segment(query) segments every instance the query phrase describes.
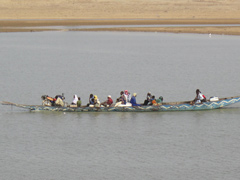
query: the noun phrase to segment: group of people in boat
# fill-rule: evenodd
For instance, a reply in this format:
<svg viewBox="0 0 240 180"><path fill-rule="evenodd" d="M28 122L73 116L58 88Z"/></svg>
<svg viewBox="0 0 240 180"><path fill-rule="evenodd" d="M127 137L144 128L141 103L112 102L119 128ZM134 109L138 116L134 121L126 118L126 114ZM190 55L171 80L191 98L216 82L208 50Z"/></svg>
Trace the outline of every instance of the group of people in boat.
<svg viewBox="0 0 240 180"><path fill-rule="evenodd" d="M109 95L107 96L107 100L101 103L97 96L97 95L90 94L89 98L89 102L87 105L87 106L92 107L103 107L101 106L108 107L129 106L134 106L151 105L155 105L159 104L163 102L163 98L161 95L157 100L153 94L152 96L150 92L148 92L147 97L143 104L138 104L136 99L137 95L137 93L133 93L133 95L127 90L120 92L120 97L116 99L116 103L114 103L112 98L111 95ZM71 105L74 105L78 107L81 107L82 103L81 102L81 98L76 95L74 95L73 98Z"/></svg>
<svg viewBox="0 0 240 180"><path fill-rule="evenodd" d="M106 101L105 101L101 103L97 96L97 95L90 94L89 98L89 102L86 106L93 107L103 107L101 106L108 107L129 106L139 106L156 105L160 105L163 101L163 97L161 96L157 99L148 91L147 96L143 104L138 104L136 99L137 95L137 93L133 93L133 95L127 90L120 92L120 97L116 99L116 103L114 103L112 98L111 95L108 95ZM64 106L64 95L58 95L54 97L56 98L52 98L46 95L45 95L41 97L44 101L45 102L47 100L51 102L50 106ZM196 91L196 95L195 99L190 103L194 104L198 104L207 101L205 95L204 96L198 88ZM72 106L81 107L82 105L81 98L74 94L73 99L73 100L71 104Z"/></svg>

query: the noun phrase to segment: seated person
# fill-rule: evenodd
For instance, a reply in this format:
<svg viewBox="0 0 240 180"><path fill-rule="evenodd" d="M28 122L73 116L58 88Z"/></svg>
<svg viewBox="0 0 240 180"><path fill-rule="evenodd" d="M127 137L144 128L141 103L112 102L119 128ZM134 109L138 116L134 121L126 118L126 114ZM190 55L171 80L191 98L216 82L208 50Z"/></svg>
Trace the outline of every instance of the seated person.
<svg viewBox="0 0 240 180"><path fill-rule="evenodd" d="M151 93L149 92L148 91L147 96L146 100L145 100L143 105L148 105L150 102L151 97Z"/></svg>
<svg viewBox="0 0 240 180"><path fill-rule="evenodd" d="M104 102L100 104L106 107L108 107L112 105L113 103L113 99L112 101L111 95L108 95L107 100Z"/></svg>
<svg viewBox="0 0 240 180"><path fill-rule="evenodd" d="M198 88L196 91L196 96L194 100L195 103L199 103L206 102L206 99L205 94L204 96Z"/></svg>
<svg viewBox="0 0 240 180"><path fill-rule="evenodd" d="M128 90L127 101L128 102L130 102L131 98L131 94Z"/></svg>
<svg viewBox="0 0 240 180"><path fill-rule="evenodd" d="M158 104L163 102L163 97L161 96L157 99L156 100L157 105Z"/></svg>
<svg viewBox="0 0 240 180"><path fill-rule="evenodd" d="M100 107L100 102L97 96L98 95L94 95L94 106L96 107Z"/></svg>
<svg viewBox="0 0 240 180"><path fill-rule="evenodd" d="M122 91L120 92L120 96L121 97L117 98L116 102L115 107L117 107L121 104L124 104L124 92Z"/></svg>
<svg viewBox="0 0 240 180"><path fill-rule="evenodd" d="M74 95L73 98L73 100L71 104L73 105L77 105L78 98L77 95Z"/></svg>
<svg viewBox="0 0 240 180"><path fill-rule="evenodd" d="M89 104L88 102L87 106L92 105L94 105L94 98L93 94L90 94L89 100Z"/></svg>
<svg viewBox="0 0 240 180"><path fill-rule="evenodd" d="M124 100L122 98L124 97L122 97L124 93L123 91L120 92L120 96L121 97L117 98L116 103L121 102Z"/></svg>
<svg viewBox="0 0 240 180"><path fill-rule="evenodd" d="M79 97L78 96L77 107L81 107L81 98Z"/></svg>
<svg viewBox="0 0 240 180"><path fill-rule="evenodd" d="M127 91L129 90L125 90L124 93L123 100L123 104L127 104L125 103L130 102L131 98L130 92Z"/></svg>
<svg viewBox="0 0 240 180"><path fill-rule="evenodd" d="M150 100L149 106L150 105L156 105L157 103L154 95L153 95Z"/></svg>
<svg viewBox="0 0 240 180"><path fill-rule="evenodd" d="M135 93L133 93L133 97L132 95L130 102L132 105L133 106L141 106L141 105L136 103L136 98L137 94Z"/></svg>

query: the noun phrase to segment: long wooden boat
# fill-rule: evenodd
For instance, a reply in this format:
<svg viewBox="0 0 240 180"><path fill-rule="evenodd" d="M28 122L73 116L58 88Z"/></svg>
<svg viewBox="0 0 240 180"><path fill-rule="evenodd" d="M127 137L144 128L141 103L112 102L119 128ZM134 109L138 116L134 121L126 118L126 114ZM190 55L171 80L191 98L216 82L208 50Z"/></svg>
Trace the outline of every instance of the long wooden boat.
<svg viewBox="0 0 240 180"><path fill-rule="evenodd" d="M220 98L219 100L215 101L210 101L204 102L200 104L192 104L192 101L176 102L170 102L162 103L158 105L144 106L122 107L85 107L87 106L79 107L63 107L53 106L33 105L26 105L13 103L4 101L5 102L0 102L4 105L9 105L18 107L28 109L32 111L50 111L71 112L152 112L173 111L188 111L205 110L209 110L221 108L232 104L240 102L240 96L233 96L235 97Z"/></svg>

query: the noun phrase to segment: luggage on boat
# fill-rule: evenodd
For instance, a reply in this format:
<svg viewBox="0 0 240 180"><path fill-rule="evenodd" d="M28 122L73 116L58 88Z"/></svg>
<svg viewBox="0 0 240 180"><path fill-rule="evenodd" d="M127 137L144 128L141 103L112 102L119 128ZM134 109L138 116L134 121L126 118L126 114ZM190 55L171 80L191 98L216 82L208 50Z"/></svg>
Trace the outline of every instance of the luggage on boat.
<svg viewBox="0 0 240 180"><path fill-rule="evenodd" d="M55 99L60 98L61 100L65 100L64 94L60 95L56 95L55 98Z"/></svg>
<svg viewBox="0 0 240 180"><path fill-rule="evenodd" d="M59 96L55 102L55 105L58 106L64 107L62 106L64 106L64 102L63 101Z"/></svg>
<svg viewBox="0 0 240 180"><path fill-rule="evenodd" d="M128 103L124 104L119 103L121 104L116 104L115 107L131 107L132 105L132 104L127 102Z"/></svg>
<svg viewBox="0 0 240 180"><path fill-rule="evenodd" d="M219 101L219 98L215 96L211 97L210 97L209 101L210 99L210 102Z"/></svg>
<svg viewBox="0 0 240 180"><path fill-rule="evenodd" d="M42 105L45 106L59 106L64 107L65 105L66 104L62 101L65 99L64 94L60 95L56 95L55 98L53 98L47 95L42 95L41 97L43 101L42 100Z"/></svg>
<svg viewBox="0 0 240 180"><path fill-rule="evenodd" d="M52 98L47 95L42 95L41 97L43 101L42 100L42 105L45 106L52 106L53 102L53 98Z"/></svg>

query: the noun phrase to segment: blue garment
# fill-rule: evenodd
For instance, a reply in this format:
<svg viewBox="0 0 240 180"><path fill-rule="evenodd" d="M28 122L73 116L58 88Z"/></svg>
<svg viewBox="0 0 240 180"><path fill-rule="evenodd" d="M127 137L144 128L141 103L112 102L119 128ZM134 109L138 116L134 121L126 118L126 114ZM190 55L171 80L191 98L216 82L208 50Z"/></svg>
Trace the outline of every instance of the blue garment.
<svg viewBox="0 0 240 180"><path fill-rule="evenodd" d="M136 99L135 96L132 96L131 101L130 99L130 104L131 102L132 106L139 106L141 105L136 103Z"/></svg>
<svg viewBox="0 0 240 180"><path fill-rule="evenodd" d="M155 101L155 98L151 98L149 102L149 105L153 105L152 102L154 99Z"/></svg>
<svg viewBox="0 0 240 180"><path fill-rule="evenodd" d="M94 104L94 97L93 97L89 99L90 104Z"/></svg>

